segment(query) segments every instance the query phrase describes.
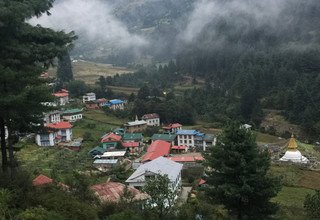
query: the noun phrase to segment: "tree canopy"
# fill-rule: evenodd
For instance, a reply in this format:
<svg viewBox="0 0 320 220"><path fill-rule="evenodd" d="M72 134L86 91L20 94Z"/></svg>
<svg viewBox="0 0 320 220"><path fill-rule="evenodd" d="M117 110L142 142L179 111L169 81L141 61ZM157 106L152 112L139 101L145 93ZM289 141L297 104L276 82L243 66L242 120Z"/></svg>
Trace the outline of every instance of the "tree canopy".
<svg viewBox="0 0 320 220"><path fill-rule="evenodd" d="M275 196L280 189L280 183L278 179L269 176L268 172L270 165L270 159L267 152L261 152L258 147L255 141L255 137L250 130L242 128L236 122L228 126L218 138L216 144L206 157L206 162L210 169L207 173L208 177L207 183L209 184L208 196L215 202L222 204L234 215L239 219L246 218L254 218L265 217L271 214L274 214L277 209L276 205L269 200Z"/></svg>
<svg viewBox="0 0 320 220"><path fill-rule="evenodd" d="M0 3L0 69L0 117L1 139L4 140L3 128L7 125L9 132L9 147L10 159L13 163L12 136L15 132L30 130L34 129L34 125L41 121L42 114L47 108L40 103L53 100L49 90L44 83L39 77L42 72L47 69L55 57L60 56L66 52L72 41L75 37L73 33L56 32L50 29L39 26L32 26L26 21L35 16L39 16L44 13L49 13L49 10L52 6L53 0L35 0L31 1L9 0L1 0ZM7 155L5 143L6 142L2 141L2 165L4 168L7 164Z"/></svg>

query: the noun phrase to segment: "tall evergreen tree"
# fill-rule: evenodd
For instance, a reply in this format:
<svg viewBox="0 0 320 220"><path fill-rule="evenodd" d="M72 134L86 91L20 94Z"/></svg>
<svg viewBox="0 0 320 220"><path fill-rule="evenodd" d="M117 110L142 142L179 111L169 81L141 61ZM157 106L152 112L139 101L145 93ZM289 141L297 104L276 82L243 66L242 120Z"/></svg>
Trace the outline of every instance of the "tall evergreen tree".
<svg viewBox="0 0 320 220"><path fill-rule="evenodd" d="M61 81L65 83L66 82L71 82L69 81L73 80L73 74L71 61L70 57L69 52L66 52L66 53L59 57L58 62L57 74L57 78Z"/></svg>
<svg viewBox="0 0 320 220"><path fill-rule="evenodd" d="M33 26L26 22L29 18L46 13L50 14L48 10L52 7L53 0L35 0L31 1L11 0L0 0L0 40L0 91L1 95L0 100L0 126L1 136L3 137L3 130L7 125L9 133L8 146L11 164L13 164L13 146L15 139L14 134L20 131L34 130L34 125L41 122L42 114L47 108L40 103L52 100L52 96L47 88L44 84L43 80L39 79L40 74L45 70L56 56L60 56L66 52L68 46L74 37L73 33L67 34L60 32L56 32L50 29L39 26ZM2 166L5 171L8 164L7 163L7 148L6 143L1 137Z"/></svg>
<svg viewBox="0 0 320 220"><path fill-rule="evenodd" d="M211 149L210 154L206 156L207 165L212 168L207 172L208 176L207 183L211 186L208 192L208 196L215 201L222 204L234 215L239 219L248 218L263 218L274 213L277 209L276 205L269 200L275 196L280 189L280 184L279 180L267 174L270 166L270 159L267 152L261 152L258 147L255 141L255 137L252 132L240 127L236 122L228 126L221 135L217 138L217 144Z"/></svg>

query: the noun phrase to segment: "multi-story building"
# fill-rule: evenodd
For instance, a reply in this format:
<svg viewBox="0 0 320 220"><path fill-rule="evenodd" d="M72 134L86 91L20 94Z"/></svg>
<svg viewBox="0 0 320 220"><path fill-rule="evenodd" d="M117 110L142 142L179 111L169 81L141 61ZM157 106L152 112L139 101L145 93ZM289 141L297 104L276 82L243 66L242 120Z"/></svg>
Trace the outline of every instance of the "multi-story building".
<svg viewBox="0 0 320 220"><path fill-rule="evenodd" d="M70 122L74 122L78 120L81 120L83 116L82 113L83 109L68 109L70 110L65 110L62 114L63 119Z"/></svg>
<svg viewBox="0 0 320 220"><path fill-rule="evenodd" d="M154 113L150 114L146 114L142 116L142 120L145 120L147 122L147 126L160 126L160 117L157 113Z"/></svg>
<svg viewBox="0 0 320 220"><path fill-rule="evenodd" d="M83 96L83 103L86 103L92 101L96 101L96 94L92 92L91 93L87 93L87 94Z"/></svg>
<svg viewBox="0 0 320 220"><path fill-rule="evenodd" d="M69 104L69 94L68 90L64 89L61 89L61 90L53 94L58 100L58 104L61 106L66 105L68 102Z"/></svg>
<svg viewBox="0 0 320 220"><path fill-rule="evenodd" d="M132 186L139 189L143 187L148 179L153 177L158 174L163 175L167 175L169 179L171 184L167 187L171 187L171 188L174 193L178 193L181 188L181 173L183 165L163 157L158 157L156 159L144 164L140 165L137 169L126 181L130 187L131 186Z"/></svg>
<svg viewBox="0 0 320 220"><path fill-rule="evenodd" d="M44 116L44 124L55 123L56 123L61 121L61 112L59 111L50 111L52 112L45 113Z"/></svg>

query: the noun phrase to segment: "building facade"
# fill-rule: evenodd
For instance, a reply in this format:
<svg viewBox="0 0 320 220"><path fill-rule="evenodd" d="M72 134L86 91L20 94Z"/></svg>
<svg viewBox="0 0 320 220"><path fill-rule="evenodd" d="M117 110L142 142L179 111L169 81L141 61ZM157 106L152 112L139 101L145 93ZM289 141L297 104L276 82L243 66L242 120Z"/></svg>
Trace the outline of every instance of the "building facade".
<svg viewBox="0 0 320 220"><path fill-rule="evenodd" d="M160 126L160 117L157 113L154 113L150 114L146 114L142 116L142 120L145 120L147 122L147 126Z"/></svg>
<svg viewBox="0 0 320 220"><path fill-rule="evenodd" d="M86 103L92 101L96 101L96 94L92 92L91 93L87 93L87 94L83 96L83 103Z"/></svg>

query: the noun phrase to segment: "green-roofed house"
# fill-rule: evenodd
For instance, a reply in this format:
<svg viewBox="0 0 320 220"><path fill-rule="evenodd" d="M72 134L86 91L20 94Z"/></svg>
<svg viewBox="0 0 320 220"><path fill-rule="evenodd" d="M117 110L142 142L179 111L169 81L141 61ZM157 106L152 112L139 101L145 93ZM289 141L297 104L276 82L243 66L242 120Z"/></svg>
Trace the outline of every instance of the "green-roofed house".
<svg viewBox="0 0 320 220"><path fill-rule="evenodd" d="M89 151L89 154L93 157L97 156L98 155L103 155L103 153L107 150L102 147L98 146L96 147L95 147Z"/></svg>
<svg viewBox="0 0 320 220"><path fill-rule="evenodd" d="M77 108L73 109L69 109L62 112L62 116L64 120L66 120L70 122L74 122L78 120L81 120L83 116L82 113L83 109L80 109Z"/></svg>
<svg viewBox="0 0 320 220"><path fill-rule="evenodd" d="M152 142L153 142L157 140L167 141L168 142L172 144L172 146L176 144L175 143L177 136L176 134L154 134L151 138Z"/></svg>
<svg viewBox="0 0 320 220"><path fill-rule="evenodd" d="M124 141L122 142L138 142L142 143L143 141L143 137L142 133L125 133L123 136L122 140Z"/></svg>

